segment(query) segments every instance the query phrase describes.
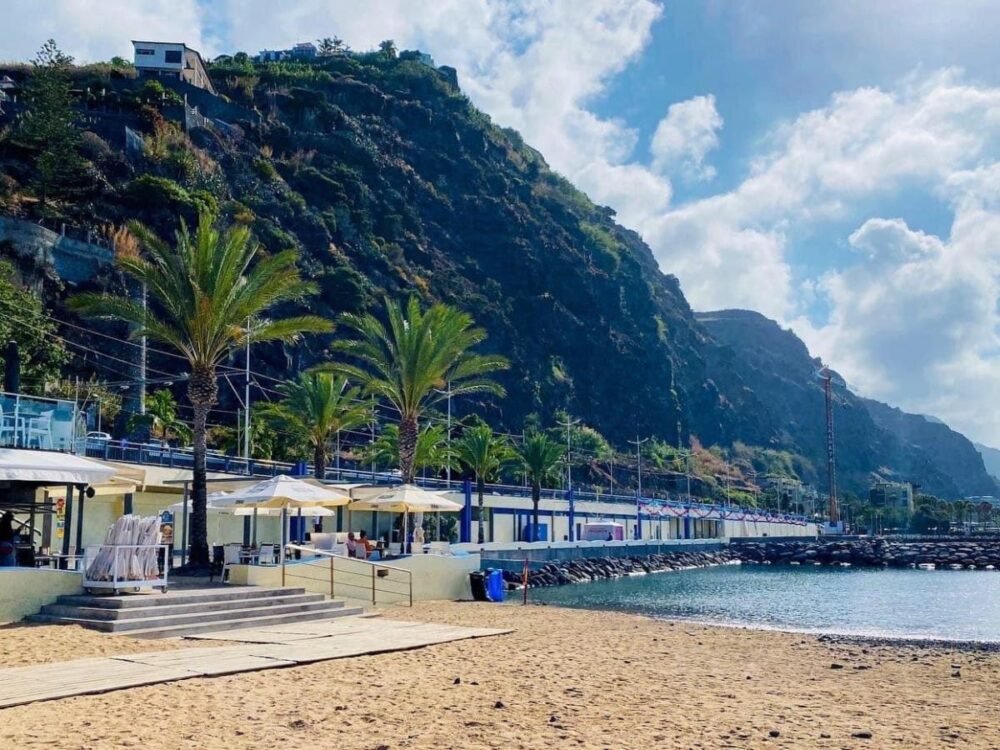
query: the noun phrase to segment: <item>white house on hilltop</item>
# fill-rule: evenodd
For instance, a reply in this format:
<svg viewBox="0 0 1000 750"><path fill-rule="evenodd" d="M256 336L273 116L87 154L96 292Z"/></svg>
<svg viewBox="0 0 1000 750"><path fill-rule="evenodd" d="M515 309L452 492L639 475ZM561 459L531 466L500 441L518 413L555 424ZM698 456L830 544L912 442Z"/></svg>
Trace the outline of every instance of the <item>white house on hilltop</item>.
<svg viewBox="0 0 1000 750"><path fill-rule="evenodd" d="M209 77L201 56L198 51L187 47L184 43L173 43L133 40L134 54L134 64L140 77L173 77L215 94L216 92Z"/></svg>

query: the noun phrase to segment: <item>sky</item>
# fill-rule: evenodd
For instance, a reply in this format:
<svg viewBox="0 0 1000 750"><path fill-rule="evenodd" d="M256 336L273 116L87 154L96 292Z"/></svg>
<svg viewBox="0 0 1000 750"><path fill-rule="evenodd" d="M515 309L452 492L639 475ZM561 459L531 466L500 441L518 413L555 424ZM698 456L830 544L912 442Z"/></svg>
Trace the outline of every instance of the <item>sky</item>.
<svg viewBox="0 0 1000 750"><path fill-rule="evenodd" d="M1000 4L994 0L841 0L817 3L810 0L393 0L143 0L3 0L6 31L0 43L0 59L26 59L50 36L82 62L131 55L130 38L184 41L207 55L278 48L322 36L339 36L355 49L370 49L389 37L401 48L419 48L458 70L462 88L496 123L518 129L556 169L645 238L664 272L675 274L695 310L741 307L758 310L793 330L861 394L942 419L974 440L1000 446L1000 231Z"/></svg>

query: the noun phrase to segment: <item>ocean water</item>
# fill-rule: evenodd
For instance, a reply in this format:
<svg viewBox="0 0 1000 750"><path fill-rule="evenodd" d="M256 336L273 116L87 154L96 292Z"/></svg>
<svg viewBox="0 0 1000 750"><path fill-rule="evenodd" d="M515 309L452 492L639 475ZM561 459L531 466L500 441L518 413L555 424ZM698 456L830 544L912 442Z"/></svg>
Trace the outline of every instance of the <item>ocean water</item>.
<svg viewBox="0 0 1000 750"><path fill-rule="evenodd" d="M701 622L803 632L899 638L1000 642L1000 571L933 571L791 566L728 566L671 572L530 591L531 600L569 607L623 611L670 619L686 619Z"/></svg>

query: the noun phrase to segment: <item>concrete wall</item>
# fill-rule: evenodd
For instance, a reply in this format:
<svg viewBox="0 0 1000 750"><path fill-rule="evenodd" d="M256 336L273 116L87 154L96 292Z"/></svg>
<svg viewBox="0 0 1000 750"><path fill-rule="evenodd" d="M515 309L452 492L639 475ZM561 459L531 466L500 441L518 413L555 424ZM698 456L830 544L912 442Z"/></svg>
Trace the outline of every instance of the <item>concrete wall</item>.
<svg viewBox="0 0 1000 750"><path fill-rule="evenodd" d="M374 603L378 605L389 604L406 604L409 600L409 578L394 568L411 572L414 601L471 599L469 573L480 568L480 555L472 554L464 556L430 555L415 555L386 562L388 575L379 578L376 570ZM333 580L333 597L372 605L372 566L349 558L336 556L316 558L305 561L289 561L285 568L284 585L304 588L308 591L330 595L331 590L330 561L334 563ZM281 566L241 566L232 566L229 580L235 584L275 587L283 584Z"/></svg>
<svg viewBox="0 0 1000 750"><path fill-rule="evenodd" d="M44 605L53 603L59 596L82 594L82 575L75 572L28 568L0 568L0 623L15 622L30 614L36 614Z"/></svg>
<svg viewBox="0 0 1000 750"><path fill-rule="evenodd" d="M102 267L112 264L114 260L113 252L110 248L72 239L34 223L0 216L0 241L8 240L13 243L15 251L20 256L33 259L39 265L53 267L61 279L75 283L84 281L94 276Z"/></svg>

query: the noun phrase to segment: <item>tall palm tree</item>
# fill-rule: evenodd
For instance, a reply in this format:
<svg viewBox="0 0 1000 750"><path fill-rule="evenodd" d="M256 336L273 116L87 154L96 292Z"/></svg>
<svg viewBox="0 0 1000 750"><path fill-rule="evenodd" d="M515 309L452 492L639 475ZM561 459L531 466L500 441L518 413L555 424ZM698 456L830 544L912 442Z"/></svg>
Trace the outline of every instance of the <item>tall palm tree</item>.
<svg viewBox="0 0 1000 750"><path fill-rule="evenodd" d="M516 457L516 453L506 438L496 434L488 425L480 424L466 429L454 447L457 460L475 473L477 488L479 513L478 528L478 543L484 543L484 529L483 524L485 483L496 478L502 468Z"/></svg>
<svg viewBox="0 0 1000 750"><path fill-rule="evenodd" d="M314 286L302 280L296 267L297 253L289 250L266 256L247 228L238 224L224 229L216 228L214 215L203 213L193 231L182 221L173 248L140 223L129 225L146 252L135 257L121 256L116 260L123 271L147 289L150 304L146 307L132 299L104 294L83 294L71 300L72 307L83 315L116 319L133 324L132 336L154 339L178 350L189 362L188 396L193 408L193 466L190 567L200 568L209 564L206 503L206 419L218 396L217 368L232 350L252 342L296 340L301 333L331 331L330 322L311 315L272 320L261 318L269 309L288 301L297 300L315 291Z"/></svg>
<svg viewBox="0 0 1000 750"><path fill-rule="evenodd" d="M537 533L539 522L539 507L542 482L558 481L565 452L564 446L544 433L535 431L527 434L519 451L519 455L532 488L533 517L532 521L533 541L537 541Z"/></svg>
<svg viewBox="0 0 1000 750"><path fill-rule="evenodd" d="M321 479L325 478L327 458L330 442L342 432L367 423L369 419L368 407L360 400L360 387L349 386L346 377L327 372L309 371L300 374L298 378L278 387L285 397L280 403L271 405L267 410L267 418L306 438L313 451L314 477Z"/></svg>
<svg viewBox="0 0 1000 750"><path fill-rule="evenodd" d="M423 311L416 296L410 298L405 308L390 299L385 300L387 326L372 314L341 316L341 327L353 333L355 337L335 342L334 349L356 360L358 364L337 363L328 366L361 383L367 392L387 401L399 414L399 465L403 482L413 482L419 421L429 407L447 396L442 389L448 386L451 397L481 392L504 396L503 388L487 378L488 374L508 367L508 361L501 356L475 354L469 350L486 338L485 330L474 326L471 316L448 305L437 303Z"/></svg>

